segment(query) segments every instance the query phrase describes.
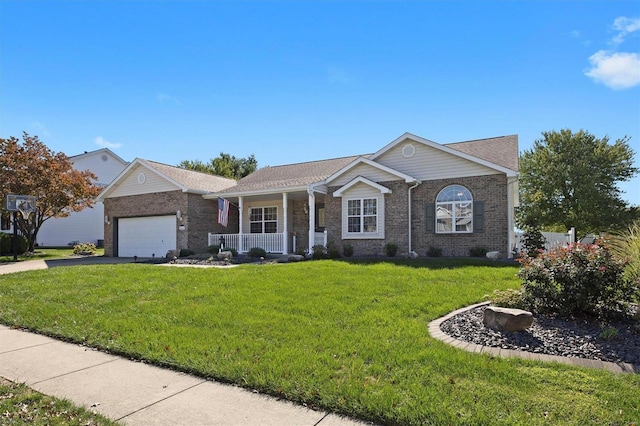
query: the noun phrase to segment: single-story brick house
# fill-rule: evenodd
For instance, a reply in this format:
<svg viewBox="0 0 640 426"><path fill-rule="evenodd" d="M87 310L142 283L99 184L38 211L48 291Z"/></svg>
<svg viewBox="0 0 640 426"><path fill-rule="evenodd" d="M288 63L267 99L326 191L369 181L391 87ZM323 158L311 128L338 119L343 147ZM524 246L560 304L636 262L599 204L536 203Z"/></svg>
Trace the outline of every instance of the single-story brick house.
<svg viewBox="0 0 640 426"><path fill-rule="evenodd" d="M224 238L226 245L243 253L256 246L274 253L292 253L332 242L340 249L347 243L353 247L355 255L383 255L385 243L392 242L398 246L400 256L414 251L423 257L431 247L442 249L444 256L467 256L471 248L481 246L490 251L499 251L502 257L510 256L514 243L514 209L518 202L518 135L505 136L442 145L406 132L373 154L262 168L238 181L208 175L137 159L99 195L105 207L105 256L149 256L148 249L156 256L164 255L167 249L188 249L200 251ZM228 200L231 206L228 228L217 223L218 198ZM161 231L163 240L169 243L166 247L158 244ZM135 242L129 236L136 229Z"/></svg>

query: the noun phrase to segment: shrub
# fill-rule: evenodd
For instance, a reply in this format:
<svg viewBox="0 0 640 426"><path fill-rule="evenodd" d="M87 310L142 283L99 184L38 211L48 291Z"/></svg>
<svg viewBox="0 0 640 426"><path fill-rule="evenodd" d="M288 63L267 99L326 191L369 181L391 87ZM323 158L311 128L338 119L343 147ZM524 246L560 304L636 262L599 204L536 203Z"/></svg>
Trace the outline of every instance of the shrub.
<svg viewBox="0 0 640 426"><path fill-rule="evenodd" d="M213 245L209 245L206 250L208 253L213 254L217 254L220 250L220 246L215 244Z"/></svg>
<svg viewBox="0 0 640 426"><path fill-rule="evenodd" d="M247 254L249 257L256 258L266 258L267 254L265 250L259 247L254 247L249 250Z"/></svg>
<svg viewBox="0 0 640 426"><path fill-rule="evenodd" d="M490 295L485 296L485 299L489 299L494 306L519 309L527 309L527 305L524 298L524 293L522 290L510 289L504 290L496 290Z"/></svg>
<svg viewBox="0 0 640 426"><path fill-rule="evenodd" d="M93 254L96 252L96 245L90 242L79 244L74 245L73 249L73 253L76 254L84 255Z"/></svg>
<svg viewBox="0 0 640 426"><path fill-rule="evenodd" d="M13 234L0 232L0 255L6 255L13 254ZM24 254L27 250L28 246L28 242L26 238L22 235L18 235L17 246L17 254L20 255Z"/></svg>
<svg viewBox="0 0 640 426"><path fill-rule="evenodd" d="M618 257L624 259L628 262L625 268L624 277L627 281L635 282L640 285L640 220L637 220L630 226L626 232L616 235L612 242L612 249Z"/></svg>
<svg viewBox="0 0 640 426"><path fill-rule="evenodd" d="M326 259L327 257L326 250L324 246L320 245L315 245L314 247L313 245L313 250L312 259L317 260L322 259Z"/></svg>
<svg viewBox="0 0 640 426"><path fill-rule="evenodd" d="M427 256L432 257L441 257L443 253L443 251L441 248L430 246L427 251Z"/></svg>
<svg viewBox="0 0 640 426"><path fill-rule="evenodd" d="M521 240L522 247L522 251L526 256L534 258L540 253L544 251L545 247L546 240L539 228L528 226L530 227L525 227Z"/></svg>
<svg viewBox="0 0 640 426"><path fill-rule="evenodd" d="M638 291L638 284L623 279L625 262L615 258L604 241L597 244L588 244L576 243L568 246L555 248L546 253L540 253L535 258L526 256L519 261L523 264L517 275L524 280L523 287L525 302L532 311L542 313L556 313L564 317L585 316L606 317L628 311L628 305Z"/></svg>
<svg viewBox="0 0 640 426"><path fill-rule="evenodd" d="M354 249L352 245L348 244L344 244L343 247L343 253L345 257L349 257L353 256L354 252Z"/></svg>
<svg viewBox="0 0 640 426"><path fill-rule="evenodd" d="M192 250L188 249L181 249L179 255L179 257L186 257L194 255L196 253Z"/></svg>
<svg viewBox="0 0 640 426"><path fill-rule="evenodd" d="M392 242L387 242L384 247L385 253L388 257L395 257L397 253L398 249L398 245Z"/></svg>
<svg viewBox="0 0 640 426"><path fill-rule="evenodd" d="M485 247L481 246L475 246L477 247L472 247L469 251L469 255L472 257L485 257L488 251Z"/></svg>
<svg viewBox="0 0 640 426"><path fill-rule="evenodd" d="M327 242L326 250L326 254L328 258L333 259L337 259L341 257L341 254L339 249L336 243L332 241Z"/></svg>

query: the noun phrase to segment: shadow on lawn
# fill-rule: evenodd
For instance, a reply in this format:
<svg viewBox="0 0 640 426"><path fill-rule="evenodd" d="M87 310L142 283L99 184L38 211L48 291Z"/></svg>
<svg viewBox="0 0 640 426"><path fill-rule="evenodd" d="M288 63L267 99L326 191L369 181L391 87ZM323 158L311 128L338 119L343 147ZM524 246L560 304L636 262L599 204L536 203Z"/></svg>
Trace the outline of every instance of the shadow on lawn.
<svg viewBox="0 0 640 426"><path fill-rule="evenodd" d="M454 269L472 266L479 266L500 268L518 266L517 262L511 259L495 260L490 260L481 258L461 257L423 258L413 259L384 257L381 256L377 257L358 257L334 259L338 261L356 265L368 265L384 263L389 263L398 266L417 268L438 269Z"/></svg>

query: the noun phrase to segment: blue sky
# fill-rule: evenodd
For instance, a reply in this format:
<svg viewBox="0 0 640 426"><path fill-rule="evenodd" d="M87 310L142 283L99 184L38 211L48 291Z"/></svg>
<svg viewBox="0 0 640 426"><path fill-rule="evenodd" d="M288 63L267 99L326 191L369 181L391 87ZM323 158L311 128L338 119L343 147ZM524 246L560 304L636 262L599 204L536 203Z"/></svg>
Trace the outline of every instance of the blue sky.
<svg viewBox="0 0 640 426"><path fill-rule="evenodd" d="M127 161L140 157L174 165L184 159L207 161L223 152L242 158L254 153L260 167L374 152L407 131L442 144L518 133L520 150L528 150L544 130L584 129L599 137L607 135L613 140L628 135L640 168L640 2L636 1L232 1L62 1L0 0L0 137L19 136L25 131L39 136L52 150L72 155L106 146ZM627 201L640 206L640 177L622 186Z"/></svg>

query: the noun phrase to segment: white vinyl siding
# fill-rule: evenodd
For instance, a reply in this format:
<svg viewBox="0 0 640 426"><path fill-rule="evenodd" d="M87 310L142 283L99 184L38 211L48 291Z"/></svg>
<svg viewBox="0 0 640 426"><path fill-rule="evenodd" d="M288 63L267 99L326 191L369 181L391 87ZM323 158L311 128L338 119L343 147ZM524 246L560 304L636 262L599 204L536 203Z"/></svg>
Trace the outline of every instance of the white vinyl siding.
<svg viewBox="0 0 640 426"><path fill-rule="evenodd" d="M348 170L334 180L330 182L331 186L342 186L346 184L359 176L363 176L372 181L377 182L397 181L401 179L397 176L392 174L378 168L373 167L367 164L360 164Z"/></svg>
<svg viewBox="0 0 640 426"><path fill-rule="evenodd" d="M412 157L407 158L402 155L402 150L406 143L401 143L391 149L375 160L377 162L393 169L409 175L421 181L440 179L453 178L499 174L500 172L487 167L442 151L416 142L410 142L415 148L415 153Z"/></svg>
<svg viewBox="0 0 640 426"><path fill-rule="evenodd" d="M95 244L104 239L104 207L102 202L97 202L90 208L86 208L79 212L71 212L69 216L49 219L43 223L38 233L36 242L41 246L66 246L70 243L77 241L81 243L91 242ZM101 186L106 186L125 169L126 163L104 149L76 156L71 158L75 170L89 170L97 176L96 185Z"/></svg>
<svg viewBox="0 0 640 426"><path fill-rule="evenodd" d="M173 184L147 168L139 166L131 169L127 174L126 178L120 181L117 187L113 188L113 192L109 196L110 198L134 195L174 191L180 189L178 186ZM140 183L139 177L142 172L144 175L144 182Z"/></svg>
<svg viewBox="0 0 640 426"><path fill-rule="evenodd" d="M384 215L385 211L384 196L379 190L363 183L358 183L344 193L342 197L342 239L380 239L384 238Z"/></svg>

